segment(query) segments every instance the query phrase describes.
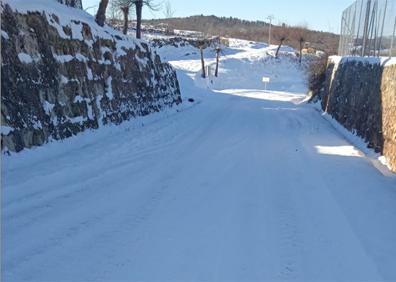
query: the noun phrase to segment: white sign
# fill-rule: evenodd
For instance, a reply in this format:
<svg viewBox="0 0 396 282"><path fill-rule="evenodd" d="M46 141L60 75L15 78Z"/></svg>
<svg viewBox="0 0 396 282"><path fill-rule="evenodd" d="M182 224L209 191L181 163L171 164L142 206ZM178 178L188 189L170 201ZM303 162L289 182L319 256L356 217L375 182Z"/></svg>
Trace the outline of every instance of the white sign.
<svg viewBox="0 0 396 282"><path fill-rule="evenodd" d="M268 77L263 77L262 80L264 83L269 83L270 82L270 78Z"/></svg>

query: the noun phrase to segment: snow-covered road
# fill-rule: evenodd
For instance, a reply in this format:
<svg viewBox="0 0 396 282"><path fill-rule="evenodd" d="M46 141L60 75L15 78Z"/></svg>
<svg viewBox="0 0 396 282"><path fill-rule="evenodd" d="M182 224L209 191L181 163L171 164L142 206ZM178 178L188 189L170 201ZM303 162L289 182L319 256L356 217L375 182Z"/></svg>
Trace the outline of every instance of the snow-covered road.
<svg viewBox="0 0 396 282"><path fill-rule="evenodd" d="M195 94L196 103L165 114L158 114L126 123L118 127L107 127L95 132L87 132L62 143L58 142L3 159L2 220L2 278L6 281L221 281L275 281L306 280L369 281L396 280L396 178L384 176L356 149L343 138L312 106L301 103L302 95L285 92L235 89L212 92L202 89L202 93ZM179 72L185 97L191 94L193 86L188 84L188 76Z"/></svg>

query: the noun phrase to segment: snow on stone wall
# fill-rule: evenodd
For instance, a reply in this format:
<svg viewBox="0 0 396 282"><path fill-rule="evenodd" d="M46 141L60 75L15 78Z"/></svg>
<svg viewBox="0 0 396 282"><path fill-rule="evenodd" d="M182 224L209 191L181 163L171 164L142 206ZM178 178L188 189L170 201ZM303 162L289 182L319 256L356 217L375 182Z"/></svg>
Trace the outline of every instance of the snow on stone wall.
<svg viewBox="0 0 396 282"><path fill-rule="evenodd" d="M384 58L333 57L330 57L327 70L324 90L321 94L322 102L322 108L335 118L339 122L349 130L361 137L367 142L369 147L385 156L391 169L396 171L396 65L394 59Z"/></svg>
<svg viewBox="0 0 396 282"><path fill-rule="evenodd" d="M41 145L52 139L58 140L66 138L88 129L95 129L105 124L112 123L118 124L125 120L158 111L181 102L179 86L175 72L169 64L161 62L160 57L152 51L146 43L123 35L107 26L103 28L97 25L92 17L83 11L71 8L53 1L43 0L4 0L2 4L1 51L2 58L1 79L1 134L3 151L19 151L23 149Z"/></svg>

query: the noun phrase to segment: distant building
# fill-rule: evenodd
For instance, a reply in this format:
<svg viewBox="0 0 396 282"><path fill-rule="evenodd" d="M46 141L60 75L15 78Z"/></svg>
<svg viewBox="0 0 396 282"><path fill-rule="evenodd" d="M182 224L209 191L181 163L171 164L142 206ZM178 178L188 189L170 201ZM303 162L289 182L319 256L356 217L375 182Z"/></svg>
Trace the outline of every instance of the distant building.
<svg viewBox="0 0 396 282"><path fill-rule="evenodd" d="M55 0L63 4L73 7L77 8L82 9L82 0Z"/></svg>

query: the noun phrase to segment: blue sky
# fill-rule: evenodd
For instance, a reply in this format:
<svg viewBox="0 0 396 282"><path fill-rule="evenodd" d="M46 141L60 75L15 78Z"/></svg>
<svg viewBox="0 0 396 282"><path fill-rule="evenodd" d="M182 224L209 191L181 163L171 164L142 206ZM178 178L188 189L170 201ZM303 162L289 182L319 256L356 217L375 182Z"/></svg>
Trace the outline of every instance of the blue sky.
<svg viewBox="0 0 396 282"><path fill-rule="evenodd" d="M175 17L181 17L202 14L206 15L229 16L250 20L264 20L269 15L274 15L276 24L283 22L293 25L308 25L309 28L317 30L328 31L339 33L341 16L342 11L351 4L354 0L247 0L243 1L217 0L170 0L172 7L175 11ZM144 18L159 18L163 17L163 11L155 12L144 10ZM99 0L82 0L85 8L99 4ZM165 0L157 0L157 3L165 2ZM95 8L88 11L95 12Z"/></svg>

